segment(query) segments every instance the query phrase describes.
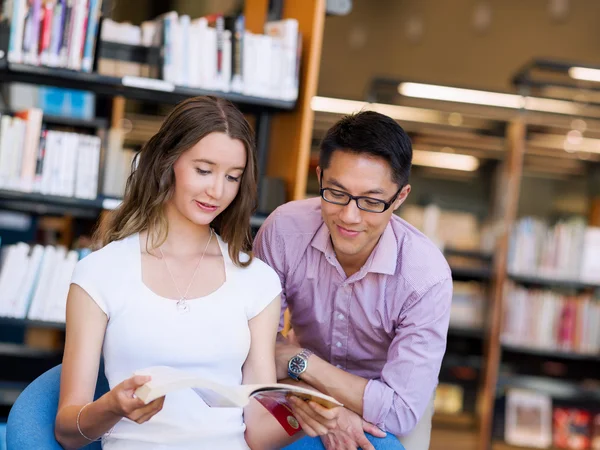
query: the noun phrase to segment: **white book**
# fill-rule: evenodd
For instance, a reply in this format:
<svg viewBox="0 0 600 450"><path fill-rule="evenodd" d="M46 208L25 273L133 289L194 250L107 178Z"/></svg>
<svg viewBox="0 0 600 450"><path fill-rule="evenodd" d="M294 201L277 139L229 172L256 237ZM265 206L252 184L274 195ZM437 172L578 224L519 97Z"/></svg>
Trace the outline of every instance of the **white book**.
<svg viewBox="0 0 600 450"><path fill-rule="evenodd" d="M10 35L8 54L8 60L12 63L19 63L23 62L23 52L22 52L24 32L24 24L27 11L26 5L28 0L13 0L13 12L11 20Z"/></svg>
<svg viewBox="0 0 600 450"><path fill-rule="evenodd" d="M10 146L13 144L10 140L10 130L12 121L12 117L8 115L2 115L0 122L0 188L7 187L8 183L10 160Z"/></svg>
<svg viewBox="0 0 600 450"><path fill-rule="evenodd" d="M16 304L19 295L19 291L27 272L28 262L28 255L30 248L27 244L21 242L16 244L9 264L4 264L4 271L6 271L6 283L2 286L1 299L0 303L3 307L0 311L0 316L11 316Z"/></svg>
<svg viewBox="0 0 600 450"><path fill-rule="evenodd" d="M44 303L47 301L50 294L49 289L53 278L55 274L56 267L60 259L57 254L57 248L53 246L47 246L45 249L44 255L41 266L39 278L35 290L27 315L27 318L31 320L41 320L44 308Z"/></svg>
<svg viewBox="0 0 600 450"><path fill-rule="evenodd" d="M224 385L185 371L166 366L155 366L136 371L134 375L151 375L151 380L136 390L135 395L146 403L150 402L171 392L184 389L191 389L205 401L208 406L223 408L241 408L247 405L252 397L259 399L267 397L285 401L286 395L293 395L306 400L311 400L327 408L344 406L334 398L312 390L293 385L276 383L268 384L238 385Z"/></svg>
<svg viewBox="0 0 600 450"><path fill-rule="evenodd" d="M584 234L583 243L583 255L581 261L580 277L581 281L588 283L596 283L600 284L600 227L588 227Z"/></svg>
<svg viewBox="0 0 600 450"><path fill-rule="evenodd" d="M66 320L66 306L70 282L75 266L78 261L78 254L76 250L71 250L66 253L65 257L60 263L60 268L53 281L51 297L44 310L43 320L47 321L64 323Z"/></svg>
<svg viewBox="0 0 600 450"><path fill-rule="evenodd" d="M298 93L298 87L296 81L296 72L298 44L298 23L297 19L286 19L282 20L267 22L265 25L265 34L282 39L283 48L282 53L282 58L274 63L281 65L282 78L283 82L281 91L283 100L296 100Z"/></svg>
<svg viewBox="0 0 600 450"><path fill-rule="evenodd" d="M21 186L21 177L22 155L25 137L26 127L26 122L19 118L14 117L10 128L9 149L10 154L9 158L8 181L8 189L15 190L19 190Z"/></svg>
<svg viewBox="0 0 600 450"><path fill-rule="evenodd" d="M9 310L9 300L10 286L13 280L13 275L15 271L18 258L18 254L19 250L17 245L11 245L3 248L3 262L0 274L0 316L3 316L5 311Z"/></svg>
<svg viewBox="0 0 600 450"><path fill-rule="evenodd" d="M44 247L41 245L34 245L28 258L26 272L18 291L16 300L13 308L8 315L12 317L21 319L25 318L27 311L29 307L37 280L39 276L40 267L44 252Z"/></svg>
<svg viewBox="0 0 600 450"><path fill-rule="evenodd" d="M68 67L75 70L81 70L82 64L82 51L86 28L86 20L88 15L87 0L75 0L72 12L74 15L73 26L70 45L68 51Z"/></svg>

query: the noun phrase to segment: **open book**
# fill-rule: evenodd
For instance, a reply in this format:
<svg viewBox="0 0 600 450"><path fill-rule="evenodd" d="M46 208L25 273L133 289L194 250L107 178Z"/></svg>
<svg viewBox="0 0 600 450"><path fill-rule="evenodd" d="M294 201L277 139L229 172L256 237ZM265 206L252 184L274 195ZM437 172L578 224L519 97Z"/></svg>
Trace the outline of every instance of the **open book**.
<svg viewBox="0 0 600 450"><path fill-rule="evenodd" d="M152 380L136 390L135 395L146 403L150 402L171 392L183 389L191 389L205 401L208 406L229 408L234 407L245 407L253 397L266 408L282 425L290 435L299 430L299 426L292 413L286 398L291 395L307 400L313 401L327 408L331 408L343 405L332 397L320 393L316 391L292 385L276 383L271 384L239 385L224 385L199 377L194 374L167 366L155 366L136 371L135 375L150 375Z"/></svg>

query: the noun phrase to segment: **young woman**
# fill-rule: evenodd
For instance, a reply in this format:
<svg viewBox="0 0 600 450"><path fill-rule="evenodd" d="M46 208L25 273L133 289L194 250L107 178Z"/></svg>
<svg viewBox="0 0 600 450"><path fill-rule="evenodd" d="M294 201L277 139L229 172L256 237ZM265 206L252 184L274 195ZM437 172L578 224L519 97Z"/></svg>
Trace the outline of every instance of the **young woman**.
<svg viewBox="0 0 600 450"><path fill-rule="evenodd" d="M102 247L80 261L73 274L67 305L67 328L56 429L57 440L67 449L82 447L101 437L103 449L257 449L282 448L291 440L271 415L254 400L243 410L234 408L209 408L192 390L173 392L145 406L133 393L150 379L131 375L137 370L156 365L172 366L224 384L276 382L274 351L279 316L281 284L274 270L250 255L251 239L249 220L257 200L254 137L243 115L226 100L200 96L178 104L140 153L137 166L128 179L124 200L98 234ZM92 403L101 355L111 391ZM322 423L331 425L332 411L322 411Z"/></svg>

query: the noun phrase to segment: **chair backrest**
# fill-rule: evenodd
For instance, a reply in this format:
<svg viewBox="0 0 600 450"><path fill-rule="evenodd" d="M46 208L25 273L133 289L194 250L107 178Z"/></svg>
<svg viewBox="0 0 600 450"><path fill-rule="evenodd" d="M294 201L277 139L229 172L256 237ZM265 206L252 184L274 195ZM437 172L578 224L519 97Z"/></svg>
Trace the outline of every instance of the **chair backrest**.
<svg viewBox="0 0 600 450"><path fill-rule="evenodd" d="M58 365L36 378L19 396L10 411L7 423L6 436L7 449L15 450L63 450L54 437L55 418L57 414L60 386L61 365ZM109 390L108 383L104 374L104 369L101 365L94 399L97 399ZM87 450L101 450L100 442L94 442L84 448Z"/></svg>

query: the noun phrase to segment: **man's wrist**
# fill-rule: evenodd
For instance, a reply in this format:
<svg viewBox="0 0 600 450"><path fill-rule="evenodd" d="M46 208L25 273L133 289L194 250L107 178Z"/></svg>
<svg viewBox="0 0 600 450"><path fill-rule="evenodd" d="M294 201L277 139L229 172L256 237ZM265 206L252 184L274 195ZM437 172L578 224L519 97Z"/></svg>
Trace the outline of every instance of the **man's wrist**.
<svg viewBox="0 0 600 450"><path fill-rule="evenodd" d="M288 374L292 379L299 380L302 375L308 368L309 363L309 359L313 353L310 349L302 348L299 352L295 353L289 360L288 365Z"/></svg>

